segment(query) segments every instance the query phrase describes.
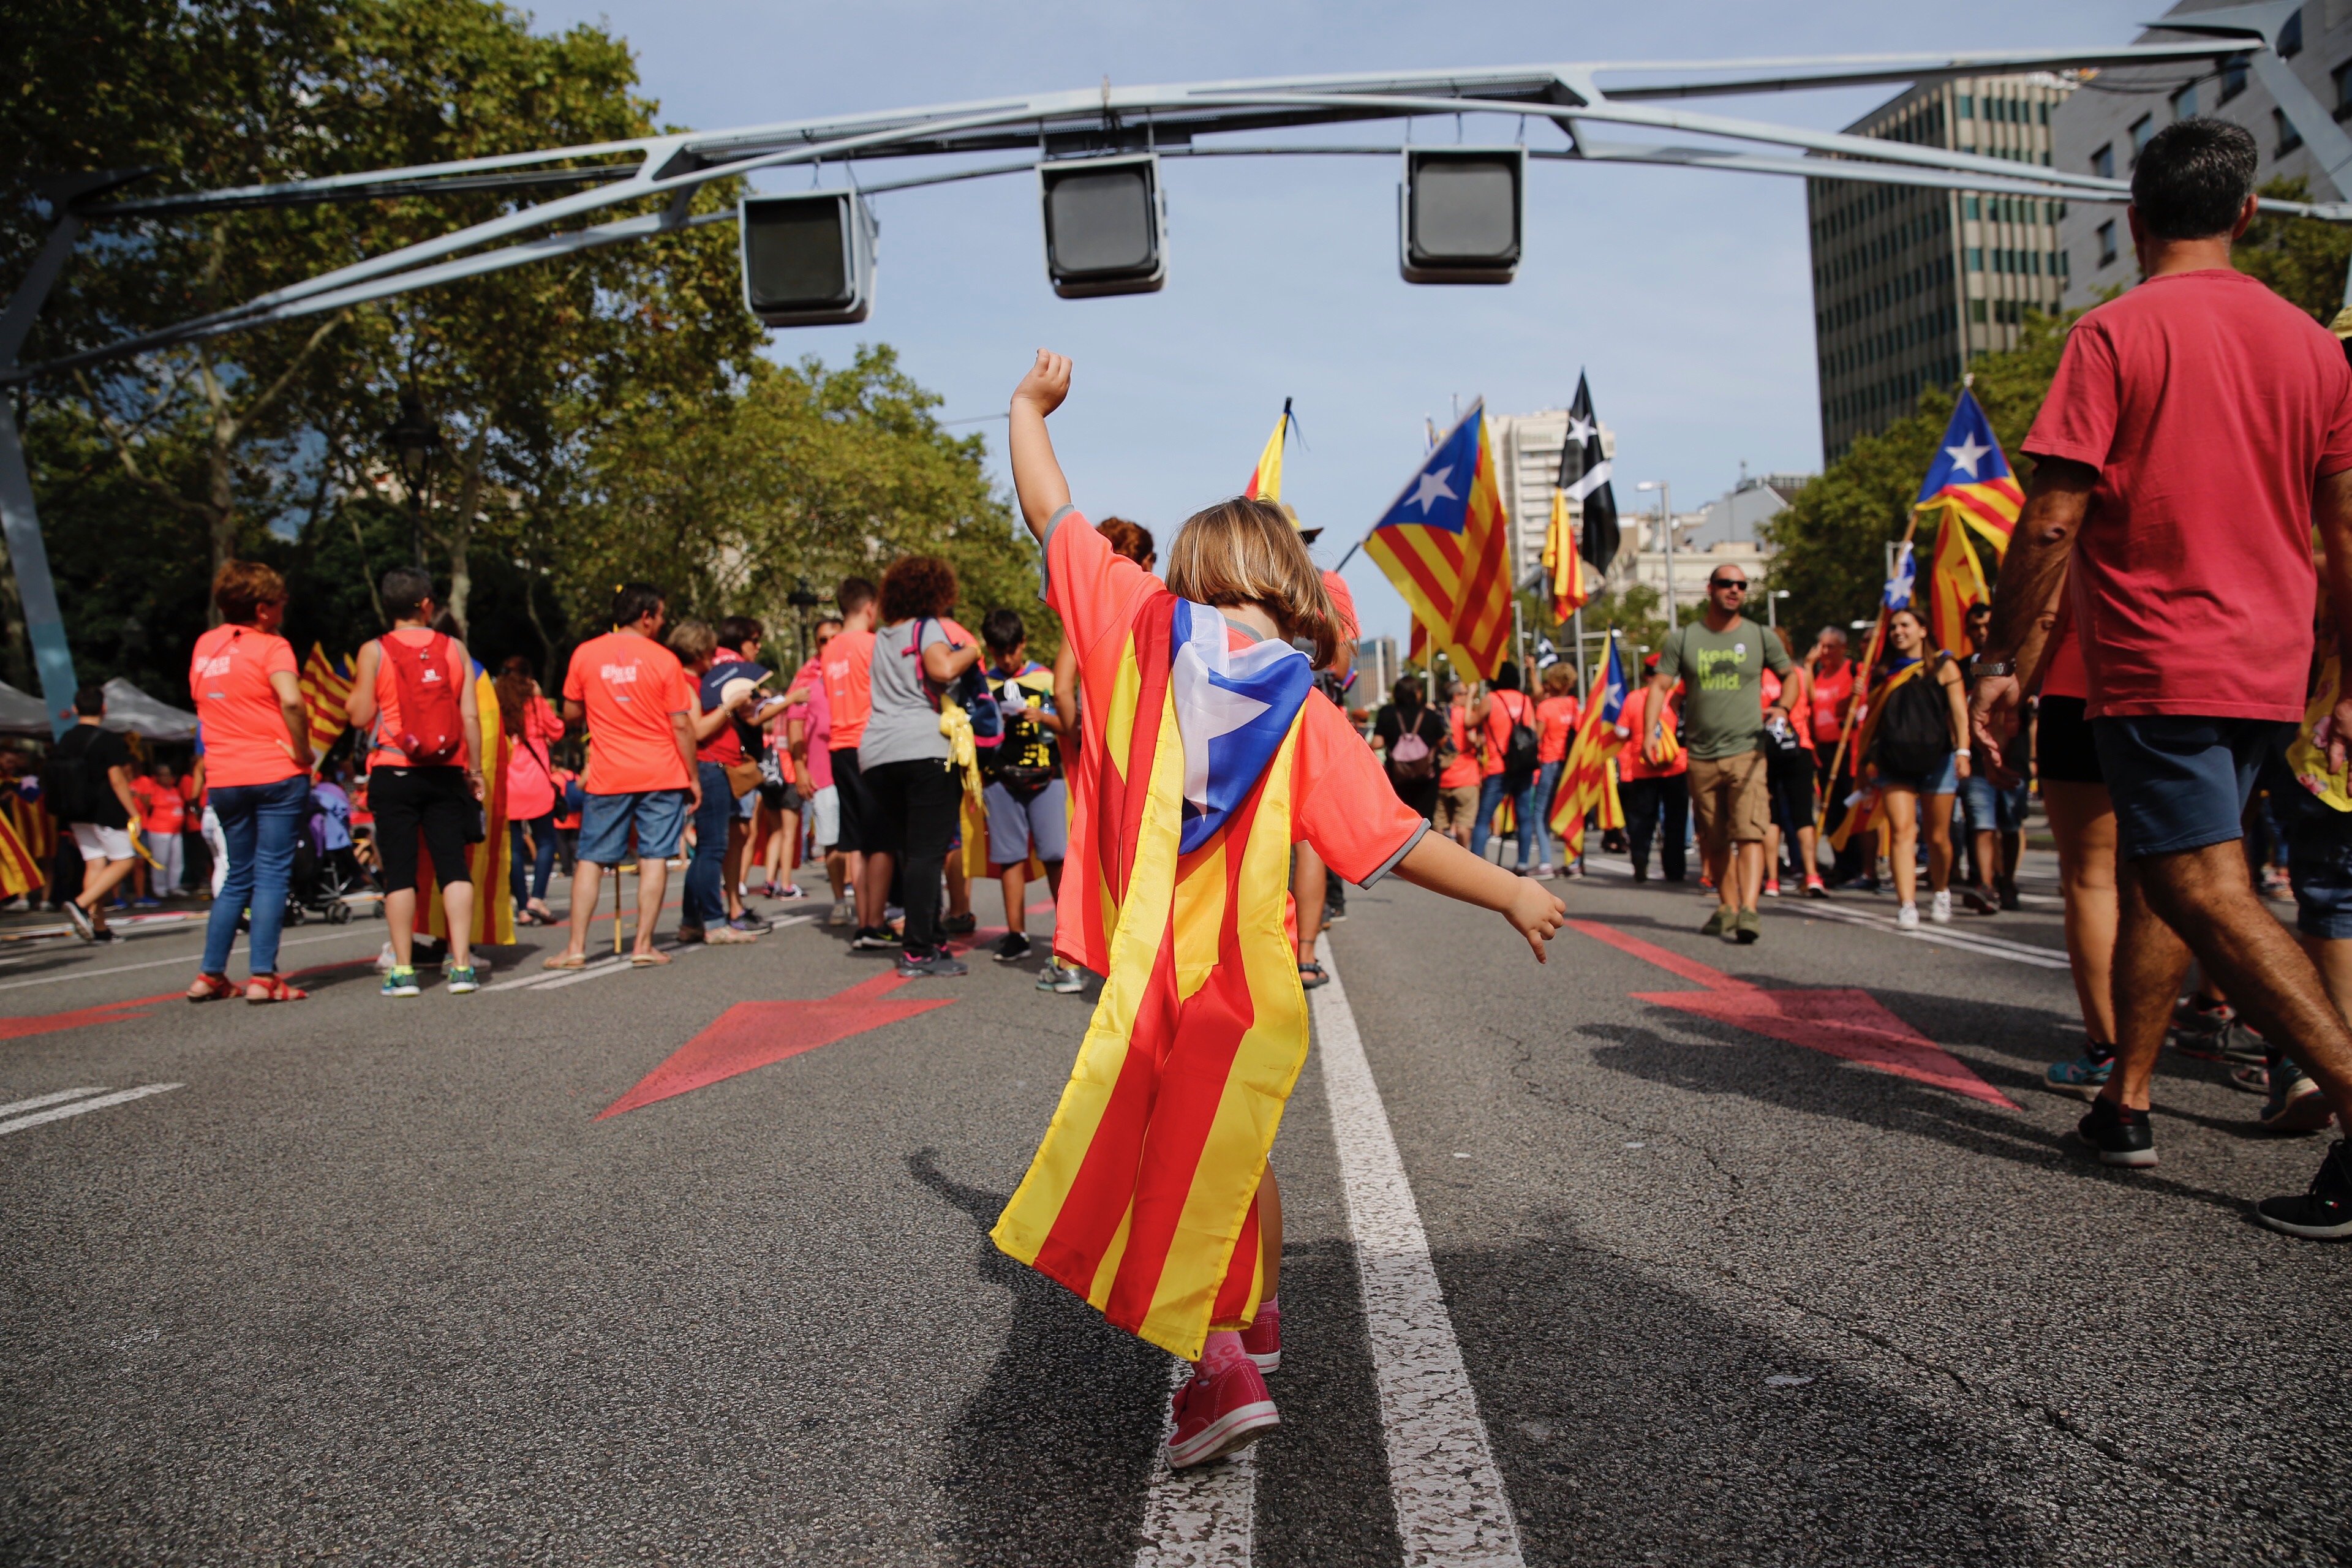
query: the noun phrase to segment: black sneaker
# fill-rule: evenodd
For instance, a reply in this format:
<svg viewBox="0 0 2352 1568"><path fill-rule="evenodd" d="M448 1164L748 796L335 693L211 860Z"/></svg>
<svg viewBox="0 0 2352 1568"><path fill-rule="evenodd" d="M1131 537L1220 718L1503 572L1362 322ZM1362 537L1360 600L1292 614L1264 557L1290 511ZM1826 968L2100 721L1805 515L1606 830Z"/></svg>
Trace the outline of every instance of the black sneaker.
<svg viewBox="0 0 2352 1568"><path fill-rule="evenodd" d="M950 936L971 935L977 928L976 917L969 912L961 914L951 914L944 916L940 921L940 929L943 933Z"/></svg>
<svg viewBox="0 0 2352 1568"><path fill-rule="evenodd" d="M96 928L89 913L78 901L68 900L62 908L77 937L85 943L97 941Z"/></svg>
<svg viewBox="0 0 2352 1568"><path fill-rule="evenodd" d="M1024 933L1009 932L996 943L994 957L998 963L1015 963L1027 959L1034 952L1033 945Z"/></svg>
<svg viewBox="0 0 2352 1568"><path fill-rule="evenodd" d="M2105 1096L2093 1100L2090 1111L2078 1122L2078 1136L2095 1152L2102 1163L2118 1167L2147 1168L2157 1165L2149 1111L2125 1108Z"/></svg>
<svg viewBox="0 0 2352 1568"><path fill-rule="evenodd" d="M853 951L865 952L887 951L901 944L887 928L857 928L851 945Z"/></svg>
<svg viewBox="0 0 2352 1568"><path fill-rule="evenodd" d="M941 950L925 953L911 948L903 953L896 970L898 975L905 978L961 976L968 973L968 966Z"/></svg>
<svg viewBox="0 0 2352 1568"><path fill-rule="evenodd" d="M2253 1207L2259 1223L2277 1232L2308 1239L2337 1240L2352 1238L2352 1150L2343 1139L2334 1142L2306 1194L2260 1200Z"/></svg>
<svg viewBox="0 0 2352 1568"><path fill-rule="evenodd" d="M2183 1028L2173 1037L2173 1048L2181 1054L2197 1059L2241 1065L2263 1065L2267 1061L2266 1044L2262 1036L2234 1015L2222 1020L2208 1033Z"/></svg>

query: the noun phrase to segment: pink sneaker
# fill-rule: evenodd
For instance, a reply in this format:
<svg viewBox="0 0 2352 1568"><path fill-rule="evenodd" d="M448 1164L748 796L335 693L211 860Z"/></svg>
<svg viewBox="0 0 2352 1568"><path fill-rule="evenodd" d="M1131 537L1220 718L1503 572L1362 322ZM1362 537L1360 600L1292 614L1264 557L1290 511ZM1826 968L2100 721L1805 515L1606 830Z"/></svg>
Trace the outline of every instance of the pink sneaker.
<svg viewBox="0 0 2352 1568"><path fill-rule="evenodd" d="M1242 1348L1262 1374L1278 1371L1281 1362L1281 1340L1278 1305L1272 1300L1262 1304L1251 1324L1240 1336Z"/></svg>
<svg viewBox="0 0 2352 1568"><path fill-rule="evenodd" d="M1231 1356L1213 1370L1205 1364L1196 1367L1192 1376L1173 1397L1173 1430L1167 1443L1168 1462L1172 1469L1202 1465L1248 1446L1264 1433L1279 1426L1279 1417L1258 1368L1245 1356Z"/></svg>

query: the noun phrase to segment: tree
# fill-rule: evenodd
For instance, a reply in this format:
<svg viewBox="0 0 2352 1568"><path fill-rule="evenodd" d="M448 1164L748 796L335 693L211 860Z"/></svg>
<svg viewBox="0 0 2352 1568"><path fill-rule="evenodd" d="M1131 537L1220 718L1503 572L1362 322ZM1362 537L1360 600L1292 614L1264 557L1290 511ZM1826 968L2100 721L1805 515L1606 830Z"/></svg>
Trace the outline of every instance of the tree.
<svg viewBox="0 0 2352 1568"><path fill-rule="evenodd" d="M2309 218L2260 216L2233 249L2232 261L2238 269L2258 279L2325 325L2331 322L2347 302L2347 266L2352 266L2352 226ZM2300 177L2274 179L2263 186L2261 194L2279 200L2309 201L2308 184Z"/></svg>

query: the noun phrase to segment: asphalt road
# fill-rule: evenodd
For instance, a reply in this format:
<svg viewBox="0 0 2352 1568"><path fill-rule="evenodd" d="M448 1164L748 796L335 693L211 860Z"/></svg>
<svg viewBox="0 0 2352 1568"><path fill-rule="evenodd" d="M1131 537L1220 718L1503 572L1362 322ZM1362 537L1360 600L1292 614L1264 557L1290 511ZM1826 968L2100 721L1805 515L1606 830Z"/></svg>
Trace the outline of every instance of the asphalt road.
<svg viewBox="0 0 2352 1568"><path fill-rule="evenodd" d="M992 1249L984 1234L1027 1163L1073 1057L1087 1008L978 954L966 980L872 984L887 968L812 923L649 971L537 984L538 947L502 954L494 991L391 1004L374 995L375 922L291 931L314 998L293 1007L180 1004L196 942L185 930L90 950L34 942L0 952L0 1561L49 1563L2316 1563L2352 1561L2352 1250L2281 1239L2248 1223L2247 1201L2307 1183L2320 1143L2262 1137L2216 1067L2168 1059L2153 1173L2107 1173L2065 1145L2079 1104L2038 1088L2041 1068L2079 1037L2051 902L1918 941L1895 934L1884 900L1775 907L1755 948L1699 939L1696 892L1604 877L1563 888L1577 920L1539 969L1498 921L1394 883L1355 895L1329 945L1339 979L1276 1151L1288 1211L1281 1428L1239 1466L1179 1483L1154 1472L1171 1363ZM1415 1340L1365 1302L1434 1272ZM1445 1534L1486 1476L1507 1504L1475 1540ZM1333 1021L1353 1023L1373 1098L1350 1089ZM691 1041L645 1104L598 1118ZM1440 1406L1468 1417L1451 1448L1423 1443ZM146 1094L26 1126L25 1118L144 1089Z"/></svg>

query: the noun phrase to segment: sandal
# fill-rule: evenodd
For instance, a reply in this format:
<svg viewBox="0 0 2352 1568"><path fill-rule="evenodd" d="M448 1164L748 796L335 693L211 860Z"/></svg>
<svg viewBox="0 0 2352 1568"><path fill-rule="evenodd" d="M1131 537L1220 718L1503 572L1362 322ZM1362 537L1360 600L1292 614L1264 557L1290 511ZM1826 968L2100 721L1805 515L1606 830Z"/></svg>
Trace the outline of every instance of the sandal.
<svg viewBox="0 0 2352 1568"><path fill-rule="evenodd" d="M192 1004L232 997L239 994L239 988L226 980L225 975L201 973L185 994L185 999Z"/></svg>
<svg viewBox="0 0 2352 1568"><path fill-rule="evenodd" d="M566 952L555 955L543 960L541 968L551 971L578 970L585 968L587 962L584 954Z"/></svg>
<svg viewBox="0 0 2352 1568"><path fill-rule="evenodd" d="M668 953L656 950L633 952L629 956L628 962L631 967L648 967L670 964L673 961Z"/></svg>
<svg viewBox="0 0 2352 1568"><path fill-rule="evenodd" d="M287 983L282 977L275 974L251 976L246 989L246 1000L253 1005L308 999L308 993Z"/></svg>
<svg viewBox="0 0 2352 1568"><path fill-rule="evenodd" d="M1297 966L1301 978L1302 989L1311 990L1328 984L1331 976L1318 962L1301 963Z"/></svg>

